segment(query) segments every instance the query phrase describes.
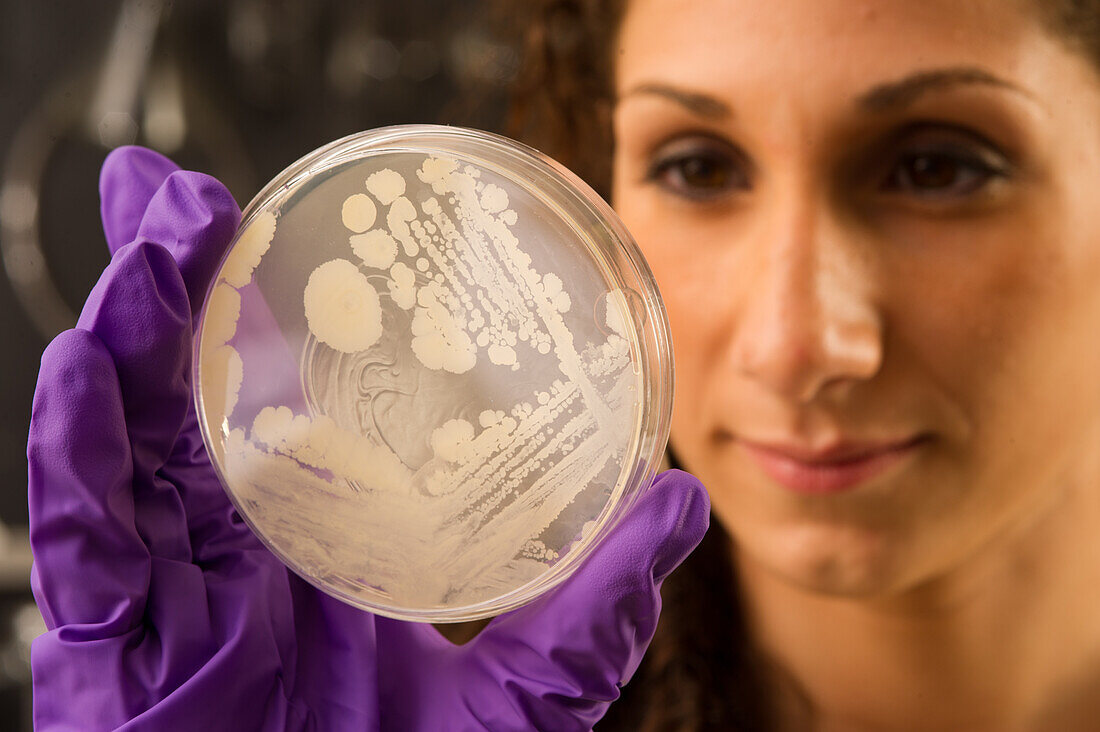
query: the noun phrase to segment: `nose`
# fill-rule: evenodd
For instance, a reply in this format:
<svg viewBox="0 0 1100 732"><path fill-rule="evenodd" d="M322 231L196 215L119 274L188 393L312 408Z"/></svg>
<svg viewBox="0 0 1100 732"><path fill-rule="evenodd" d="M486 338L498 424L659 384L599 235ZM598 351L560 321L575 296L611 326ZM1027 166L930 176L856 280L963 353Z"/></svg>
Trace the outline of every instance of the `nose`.
<svg viewBox="0 0 1100 732"><path fill-rule="evenodd" d="M751 244L751 268L736 311L730 356L737 371L787 399L805 405L819 396L831 384L849 384L872 377L881 367L883 352L881 316L873 301L873 257L855 237L846 234L841 220L810 194L790 195L785 202L766 213Z"/></svg>

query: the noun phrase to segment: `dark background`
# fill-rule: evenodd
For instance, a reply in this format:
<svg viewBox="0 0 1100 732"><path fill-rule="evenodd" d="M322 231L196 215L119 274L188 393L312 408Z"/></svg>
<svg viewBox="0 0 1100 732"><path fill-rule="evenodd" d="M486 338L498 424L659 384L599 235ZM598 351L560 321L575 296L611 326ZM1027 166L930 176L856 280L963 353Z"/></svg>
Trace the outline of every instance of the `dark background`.
<svg viewBox="0 0 1100 732"><path fill-rule="evenodd" d="M44 629L29 594L30 555L26 537L26 437L40 353L55 333L72 325L82 303L108 259L98 217L97 176L102 160L113 146L134 142L158 149L185 167L210 173L226 183L242 207L273 176L300 157L326 142L364 129L397 123L447 123L499 131L503 90L517 70L516 50L490 28L484 3L471 0L193 0L170 2L155 0L0 0L0 248L4 252L0 291L0 334L5 352L0 367L0 730L30 729L29 642Z"/></svg>

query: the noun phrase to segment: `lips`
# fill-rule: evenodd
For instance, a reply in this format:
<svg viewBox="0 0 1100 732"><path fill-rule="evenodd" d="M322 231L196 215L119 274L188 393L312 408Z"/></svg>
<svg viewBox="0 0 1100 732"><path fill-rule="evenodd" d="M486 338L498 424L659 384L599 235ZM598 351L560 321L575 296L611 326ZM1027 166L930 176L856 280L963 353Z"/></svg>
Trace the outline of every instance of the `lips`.
<svg viewBox="0 0 1100 732"><path fill-rule="evenodd" d="M775 482L797 493L812 494L826 494L842 492L852 489L889 469L914 453L925 440L924 435L891 442L867 443L840 443L825 449L811 450L797 446L766 444L738 439L737 444L744 454Z"/></svg>

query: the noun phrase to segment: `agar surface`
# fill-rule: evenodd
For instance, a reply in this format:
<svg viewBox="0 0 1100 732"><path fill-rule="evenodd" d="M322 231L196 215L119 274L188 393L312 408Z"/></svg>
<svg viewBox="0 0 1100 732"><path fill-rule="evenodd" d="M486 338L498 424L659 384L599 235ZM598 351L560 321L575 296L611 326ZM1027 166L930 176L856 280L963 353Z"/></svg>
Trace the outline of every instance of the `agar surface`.
<svg viewBox="0 0 1100 732"><path fill-rule="evenodd" d="M450 158L405 155L420 162L404 175L390 167L375 171L331 209L344 228L344 255L320 263L310 274L299 301L309 332L304 348L302 379L310 410L270 402L250 414L234 415L249 359L242 366L241 296L275 237L276 215L266 211L250 222L224 266L208 305L200 349L203 404L222 472L243 511L274 547L306 573L351 596L383 605L428 608L470 605L497 597L539 577L583 540L617 490L638 416L639 373L631 358L634 334L621 291L581 293L584 311L604 310L588 333L574 332L567 320L576 299L557 272L540 273L512 229L521 219L503 186L481 180L482 170Z"/></svg>

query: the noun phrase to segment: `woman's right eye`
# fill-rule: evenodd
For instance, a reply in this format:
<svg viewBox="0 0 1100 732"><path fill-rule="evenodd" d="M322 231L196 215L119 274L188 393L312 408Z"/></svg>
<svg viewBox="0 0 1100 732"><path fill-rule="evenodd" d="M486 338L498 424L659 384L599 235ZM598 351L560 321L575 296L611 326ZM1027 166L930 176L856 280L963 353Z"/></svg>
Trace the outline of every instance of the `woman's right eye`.
<svg viewBox="0 0 1100 732"><path fill-rule="evenodd" d="M645 179L676 195L696 201L705 201L721 197L734 191L749 189L749 183L746 165L738 154L727 144L716 140L694 138L677 140L660 148L648 168Z"/></svg>

